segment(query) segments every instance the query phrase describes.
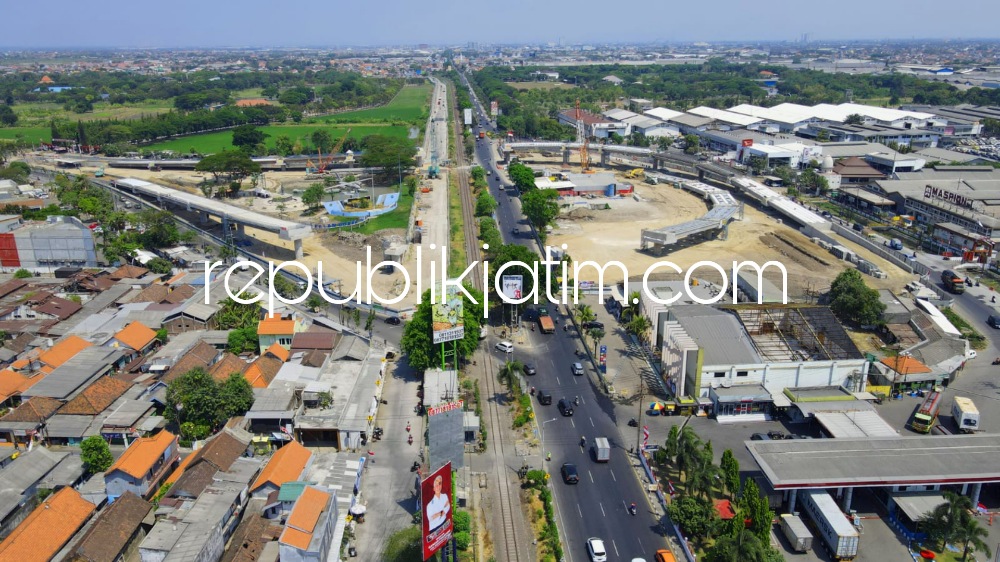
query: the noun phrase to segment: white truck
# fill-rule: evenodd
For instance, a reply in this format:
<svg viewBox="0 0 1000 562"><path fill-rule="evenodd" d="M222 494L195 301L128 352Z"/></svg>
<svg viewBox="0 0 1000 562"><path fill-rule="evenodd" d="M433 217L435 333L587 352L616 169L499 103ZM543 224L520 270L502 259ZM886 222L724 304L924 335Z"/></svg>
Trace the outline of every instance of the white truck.
<svg viewBox="0 0 1000 562"><path fill-rule="evenodd" d="M597 437L594 441L594 454L596 462L608 462L610 459L611 448L608 439L604 437Z"/></svg>
<svg viewBox="0 0 1000 562"><path fill-rule="evenodd" d="M852 560L858 555L859 534L840 508L829 494L822 490L802 490L799 495L803 510L808 515L826 546L835 560Z"/></svg>
<svg viewBox="0 0 1000 562"><path fill-rule="evenodd" d="M793 551L800 552L806 552L811 548L813 540L813 536L809 531L804 522L798 516L791 514L781 514L781 527L785 536L789 542Z"/></svg>
<svg viewBox="0 0 1000 562"><path fill-rule="evenodd" d="M953 418L960 431L967 433L972 433L980 431L980 416L977 408L971 399L964 397L955 396L952 411Z"/></svg>

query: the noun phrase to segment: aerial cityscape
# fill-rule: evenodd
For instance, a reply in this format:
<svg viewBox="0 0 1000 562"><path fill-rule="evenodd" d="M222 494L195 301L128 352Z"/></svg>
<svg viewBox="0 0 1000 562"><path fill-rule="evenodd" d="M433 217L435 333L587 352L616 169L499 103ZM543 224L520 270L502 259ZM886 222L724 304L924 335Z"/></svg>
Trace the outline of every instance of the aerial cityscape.
<svg viewBox="0 0 1000 562"><path fill-rule="evenodd" d="M992 26L1000 9L984 2L936 19L851 0L825 14L763 14L724 0L716 13L639 1L620 13L677 27L596 25L607 6L414 7L392 1L380 6L281 8L252 1L233 14L233 6L66 6L46 33L21 25L0 39L0 560L91 562L409 562L566 562L1000 561L1000 303L1000 45ZM39 6L4 7L12 21L37 21Z"/></svg>

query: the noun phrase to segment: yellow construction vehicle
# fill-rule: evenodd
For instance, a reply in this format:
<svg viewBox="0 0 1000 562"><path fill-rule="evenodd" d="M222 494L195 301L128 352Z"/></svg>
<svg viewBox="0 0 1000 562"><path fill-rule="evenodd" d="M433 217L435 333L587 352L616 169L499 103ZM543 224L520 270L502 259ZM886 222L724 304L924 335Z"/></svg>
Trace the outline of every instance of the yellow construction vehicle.
<svg viewBox="0 0 1000 562"><path fill-rule="evenodd" d="M645 173L645 169L641 168L636 168L626 172L625 176L632 179L636 178L640 178L644 177Z"/></svg>

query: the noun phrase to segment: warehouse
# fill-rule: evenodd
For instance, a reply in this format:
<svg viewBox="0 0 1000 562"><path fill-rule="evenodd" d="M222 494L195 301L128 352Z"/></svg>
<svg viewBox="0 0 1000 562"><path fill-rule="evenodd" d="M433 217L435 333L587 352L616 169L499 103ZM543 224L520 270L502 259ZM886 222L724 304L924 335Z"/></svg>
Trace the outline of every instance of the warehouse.
<svg viewBox="0 0 1000 562"><path fill-rule="evenodd" d="M24 221L19 215L5 215L0 217L0 263L3 268L23 268L32 271L52 271L62 266L97 267L97 255L92 231L75 217L52 216L43 222Z"/></svg>

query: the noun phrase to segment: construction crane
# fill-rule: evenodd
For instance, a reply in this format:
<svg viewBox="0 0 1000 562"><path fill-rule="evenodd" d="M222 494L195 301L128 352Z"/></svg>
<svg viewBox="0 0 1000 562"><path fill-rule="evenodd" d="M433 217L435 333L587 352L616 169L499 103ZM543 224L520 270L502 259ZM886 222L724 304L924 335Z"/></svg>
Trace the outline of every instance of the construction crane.
<svg viewBox="0 0 1000 562"><path fill-rule="evenodd" d="M587 149L588 145L587 137L585 131L584 123L581 116L580 102L577 98L575 106L576 113L575 114L577 130L577 141L580 145L580 159L582 171L587 174L589 170L589 161Z"/></svg>

